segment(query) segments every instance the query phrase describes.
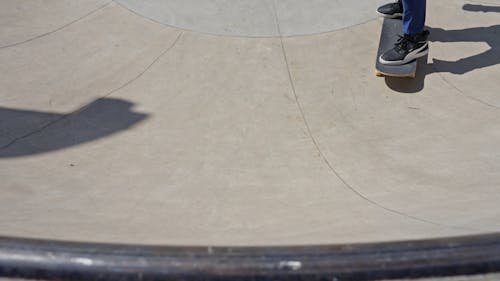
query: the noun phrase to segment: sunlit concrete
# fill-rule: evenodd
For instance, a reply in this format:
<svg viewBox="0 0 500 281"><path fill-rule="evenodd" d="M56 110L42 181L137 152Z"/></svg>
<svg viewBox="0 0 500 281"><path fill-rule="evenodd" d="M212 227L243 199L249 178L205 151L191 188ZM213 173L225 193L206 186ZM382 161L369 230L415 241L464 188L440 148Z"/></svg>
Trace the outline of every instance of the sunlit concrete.
<svg viewBox="0 0 500 281"><path fill-rule="evenodd" d="M25 1L1 1L10 18L0 17L0 227L0 235L107 242L190 245L279 245L385 241L486 233L500 230L500 99L498 90L500 86L500 42L497 36L500 0L480 4L461 0L429 1L430 55L414 80L383 79L374 76L374 63L381 23L372 13L376 1L340 1L342 8L331 7L331 1L314 1L314 10L297 1L258 2L249 10L245 1L202 1L198 8L175 1L139 1L78 1L33 1L28 13ZM224 11L245 11L245 17L224 14L217 23L212 14L189 26L179 23L197 18L204 5ZM262 11L276 11L267 19L260 19ZM343 16L324 19L330 10L333 16L342 11ZM165 20L154 19L153 10ZM268 24L263 27L247 19ZM271 4L271 10L262 8L265 3ZM236 27L228 31L224 25Z"/></svg>
<svg viewBox="0 0 500 281"><path fill-rule="evenodd" d="M384 0L335 1L327 0L236 0L151 0L147 1L137 0L116 0L123 6L140 15L163 24L183 29L212 34L221 35L247 37L255 37L292 36L322 33L340 29L363 23L376 18L375 10L379 5L384 4Z"/></svg>

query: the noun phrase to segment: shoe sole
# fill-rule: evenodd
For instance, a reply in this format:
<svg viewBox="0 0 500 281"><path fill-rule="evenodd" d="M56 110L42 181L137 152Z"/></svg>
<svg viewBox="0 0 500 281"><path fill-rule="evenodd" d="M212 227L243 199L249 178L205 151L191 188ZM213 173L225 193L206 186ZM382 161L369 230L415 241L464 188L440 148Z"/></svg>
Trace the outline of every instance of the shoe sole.
<svg viewBox="0 0 500 281"><path fill-rule="evenodd" d="M380 13L379 11L376 11L379 16L386 18L393 19L402 18L402 13L397 13L392 15Z"/></svg>
<svg viewBox="0 0 500 281"><path fill-rule="evenodd" d="M382 56L379 57L379 61L381 64L395 66L403 65L412 62L412 61L424 56L428 54L429 50L428 42L427 44L409 54L401 61L387 61L383 59L382 60Z"/></svg>

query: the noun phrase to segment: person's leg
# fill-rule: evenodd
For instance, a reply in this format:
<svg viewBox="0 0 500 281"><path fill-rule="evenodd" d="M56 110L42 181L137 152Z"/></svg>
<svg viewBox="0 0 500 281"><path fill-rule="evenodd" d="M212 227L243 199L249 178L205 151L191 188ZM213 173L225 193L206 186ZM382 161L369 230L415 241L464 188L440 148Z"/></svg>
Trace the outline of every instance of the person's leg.
<svg viewBox="0 0 500 281"><path fill-rule="evenodd" d="M403 32L406 34L412 35L420 33L424 31L426 16L426 0L402 0L403 10Z"/></svg>
<svg viewBox="0 0 500 281"><path fill-rule="evenodd" d="M405 64L425 55L428 53L428 45L427 40L429 32L425 30L426 6L426 0L402 0L403 8L403 34L396 44L394 48L387 51L379 57L379 62L383 64L396 65Z"/></svg>

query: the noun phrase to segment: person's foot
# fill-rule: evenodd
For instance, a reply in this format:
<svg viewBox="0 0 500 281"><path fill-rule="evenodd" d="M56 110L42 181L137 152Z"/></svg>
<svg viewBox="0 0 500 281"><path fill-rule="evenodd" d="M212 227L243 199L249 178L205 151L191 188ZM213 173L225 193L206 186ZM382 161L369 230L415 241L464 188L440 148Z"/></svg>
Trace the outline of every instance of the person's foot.
<svg viewBox="0 0 500 281"><path fill-rule="evenodd" d="M393 48L387 51L379 57L379 62L386 65L402 65L410 62L420 57L422 57L428 54L428 42L427 40L430 32L426 30L421 33L413 35L405 34L399 38L397 42Z"/></svg>
<svg viewBox="0 0 500 281"><path fill-rule="evenodd" d="M377 9L377 12L380 16L388 18L401 18L403 14L403 9L401 1L396 1L398 2L386 4L381 6Z"/></svg>

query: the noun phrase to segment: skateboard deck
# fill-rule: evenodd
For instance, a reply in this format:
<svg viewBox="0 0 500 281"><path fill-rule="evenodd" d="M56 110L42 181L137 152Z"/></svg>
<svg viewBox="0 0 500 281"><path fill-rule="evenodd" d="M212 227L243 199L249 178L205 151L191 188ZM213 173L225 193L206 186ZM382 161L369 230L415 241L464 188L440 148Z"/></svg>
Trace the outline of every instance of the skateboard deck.
<svg viewBox="0 0 500 281"><path fill-rule="evenodd" d="M402 34L402 19L394 19L384 18L382 29L380 37L380 41L376 61L376 75L381 77L384 76L394 77L411 78L415 78L416 74L417 66L417 60L415 60L406 64L397 66L380 64L379 57L386 51L394 47L394 45L398 39L398 35Z"/></svg>

